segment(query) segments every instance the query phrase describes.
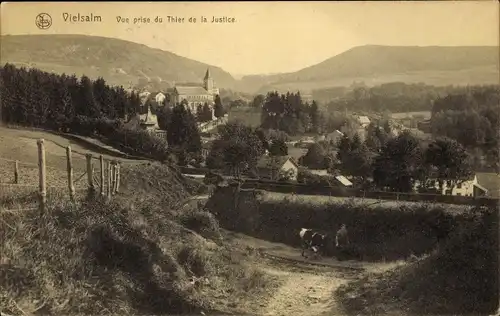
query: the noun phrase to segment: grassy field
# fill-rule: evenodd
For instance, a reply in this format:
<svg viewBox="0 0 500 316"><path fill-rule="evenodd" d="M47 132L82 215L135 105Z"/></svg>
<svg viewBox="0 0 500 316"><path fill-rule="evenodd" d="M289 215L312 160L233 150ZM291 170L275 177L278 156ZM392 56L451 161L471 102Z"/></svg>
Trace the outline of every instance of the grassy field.
<svg viewBox="0 0 500 316"><path fill-rule="evenodd" d="M262 196L263 201L282 201L287 200L294 203L303 204L307 204L311 203L317 205L345 204L347 202L357 206L363 206L369 208L383 207L394 208L404 206L412 206L422 204L418 202L401 201L381 200L364 198L348 197L337 197L313 195L295 195L284 193L262 191L264 192ZM433 205L446 207L449 211L464 211L470 209L470 206L462 205L454 205L433 203Z"/></svg>
<svg viewBox="0 0 500 316"><path fill-rule="evenodd" d="M73 175L75 190L83 190L87 189L86 164L85 154L90 153L96 158L93 163L95 176L100 173L100 166L97 157L102 154L106 160L111 159L119 160L123 164L140 164L144 161L123 159L89 149L84 143L76 143L65 138L51 133L37 130L15 129L0 127L0 195L3 199L14 194L25 196L29 196L37 191L39 181L37 140L43 137L44 141L46 164L46 173L48 196L56 194L61 191L65 191L67 187L67 173L66 146L71 145L72 151ZM16 159L19 163L19 173L18 184L14 186L14 168ZM89 140L96 144L100 143L96 140Z"/></svg>
<svg viewBox="0 0 500 316"><path fill-rule="evenodd" d="M410 118L414 116L420 116L425 118L426 119L430 119L431 117L431 112L429 111L419 111L417 112L408 112L392 113L391 116L392 118L397 119Z"/></svg>
<svg viewBox="0 0 500 316"><path fill-rule="evenodd" d="M240 121L249 126L254 127L259 127L261 123L261 115L260 111L250 107L238 107L236 108L231 108L229 112L229 122L233 122Z"/></svg>

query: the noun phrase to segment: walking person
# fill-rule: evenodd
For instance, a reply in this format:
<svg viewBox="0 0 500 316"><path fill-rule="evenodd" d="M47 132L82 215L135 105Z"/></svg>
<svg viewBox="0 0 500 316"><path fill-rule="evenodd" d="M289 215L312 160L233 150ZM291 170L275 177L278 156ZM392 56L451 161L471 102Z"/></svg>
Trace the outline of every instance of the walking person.
<svg viewBox="0 0 500 316"><path fill-rule="evenodd" d="M335 243L337 250L338 253L344 255L345 253L346 248L349 246L349 242L347 226L344 224L342 224L340 229L338 230L336 234Z"/></svg>

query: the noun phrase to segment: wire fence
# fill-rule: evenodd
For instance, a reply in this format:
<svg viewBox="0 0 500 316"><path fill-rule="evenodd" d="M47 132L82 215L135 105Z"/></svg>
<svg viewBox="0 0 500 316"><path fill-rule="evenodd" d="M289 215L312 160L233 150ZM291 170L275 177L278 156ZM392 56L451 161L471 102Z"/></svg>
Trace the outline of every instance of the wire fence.
<svg viewBox="0 0 500 316"><path fill-rule="evenodd" d="M61 198L69 198L72 202L89 193L99 194L110 198L119 192L120 184L120 170L122 162L115 159L106 159L101 155L96 157L90 153L73 152L70 146L65 146L66 156L59 156L49 155L51 164L49 166L46 156L44 139L37 139L37 163L0 157L0 208L4 211L16 211L27 209L39 208L43 212L47 204L47 200ZM29 156L26 152L27 160Z"/></svg>

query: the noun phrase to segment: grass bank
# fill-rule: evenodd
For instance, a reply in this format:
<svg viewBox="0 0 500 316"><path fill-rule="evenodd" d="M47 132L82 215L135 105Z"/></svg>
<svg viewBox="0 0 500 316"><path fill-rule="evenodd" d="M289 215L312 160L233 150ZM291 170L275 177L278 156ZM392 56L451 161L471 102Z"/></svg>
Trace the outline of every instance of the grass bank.
<svg viewBox="0 0 500 316"><path fill-rule="evenodd" d="M410 264L382 274L369 275L360 280L339 288L335 295L344 308L347 314L357 315L362 314L399 314L404 311L404 314L489 315L494 314L498 307L499 287L498 262L498 210L477 210L476 214L468 217L460 230L455 230L439 250Z"/></svg>
<svg viewBox="0 0 500 316"><path fill-rule="evenodd" d="M97 199L83 200L75 204L68 203L64 198L50 200L46 213L40 215L37 209L20 212L0 212L0 229L3 235L0 251L0 311L10 315L26 315L36 313L46 315L68 315L77 314L100 315L175 314L208 312L212 311L235 312L248 307L240 303L259 295L267 295L273 280L259 270L252 268L252 261L257 259L252 253L236 252L229 248L222 239L218 224L212 214L194 207L182 208L182 201L198 190L167 166L153 164L149 166L132 166L123 170L123 191L111 201Z"/></svg>

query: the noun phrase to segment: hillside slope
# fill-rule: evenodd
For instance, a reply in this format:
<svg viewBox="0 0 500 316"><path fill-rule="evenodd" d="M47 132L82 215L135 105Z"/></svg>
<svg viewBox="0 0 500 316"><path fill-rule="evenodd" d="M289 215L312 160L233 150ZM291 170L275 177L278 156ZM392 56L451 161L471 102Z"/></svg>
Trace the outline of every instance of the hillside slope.
<svg viewBox="0 0 500 316"><path fill-rule="evenodd" d="M398 81L407 82L421 82L437 85L498 83L499 63L499 48L494 46L488 47L440 47L436 46L424 47L404 47L368 45L356 47L326 60L320 63L303 69L296 72L269 76L247 76L242 78L241 86L247 84L255 87L257 81L263 82L264 86L261 91L272 89L284 90L291 89L298 89L309 90L331 86L343 86L350 85L354 81L364 81L369 85Z"/></svg>
<svg viewBox="0 0 500 316"><path fill-rule="evenodd" d="M355 81L364 81L368 86L389 82L425 83L436 85L448 85L485 84L498 83L499 65L499 48L494 46L488 47L403 47L370 45L355 47L317 64L292 73L243 76L239 81L222 69L180 56L170 52L152 48L145 45L118 39L83 35L10 35L1 37L1 64L8 62L21 66L35 67L45 71L80 75L84 74L92 78L101 76L114 85L149 87L154 90L164 89L175 83L185 82L200 83L208 66L218 87L248 93L265 93L270 90L286 91L291 90L311 91L315 89L337 86L349 86Z"/></svg>
<svg viewBox="0 0 500 316"><path fill-rule="evenodd" d="M174 54L170 52L152 48L144 45L118 39L93 36L77 35L15 35L15 36L1 36L1 64L8 62L18 65L34 67L46 71L71 74L75 72L78 77L84 74L93 78L100 76L106 79L109 83L126 87L137 84L140 80L144 82L149 80L158 82L162 87L170 85L174 82L201 82L208 66L210 67L211 73L219 87L231 88L235 81L231 75L218 67L212 66Z"/></svg>

